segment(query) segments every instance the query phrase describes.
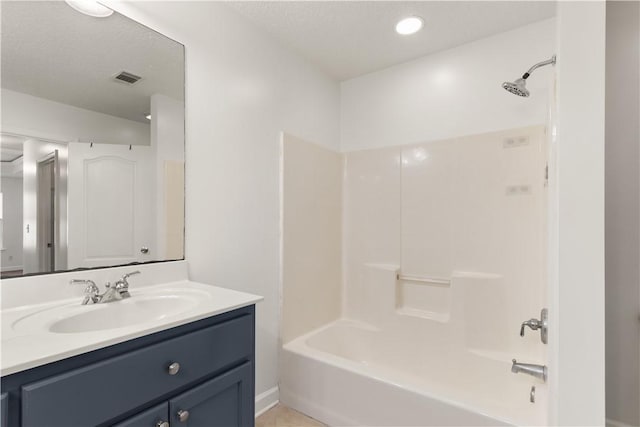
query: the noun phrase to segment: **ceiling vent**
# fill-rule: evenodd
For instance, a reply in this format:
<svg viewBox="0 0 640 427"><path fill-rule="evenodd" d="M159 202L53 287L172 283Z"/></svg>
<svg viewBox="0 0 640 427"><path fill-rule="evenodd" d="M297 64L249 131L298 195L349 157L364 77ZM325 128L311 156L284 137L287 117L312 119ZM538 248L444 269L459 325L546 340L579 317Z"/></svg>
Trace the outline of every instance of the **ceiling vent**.
<svg viewBox="0 0 640 427"><path fill-rule="evenodd" d="M137 82L141 79L141 77L131 73L124 71L123 71L113 77L117 81L131 85L135 84Z"/></svg>

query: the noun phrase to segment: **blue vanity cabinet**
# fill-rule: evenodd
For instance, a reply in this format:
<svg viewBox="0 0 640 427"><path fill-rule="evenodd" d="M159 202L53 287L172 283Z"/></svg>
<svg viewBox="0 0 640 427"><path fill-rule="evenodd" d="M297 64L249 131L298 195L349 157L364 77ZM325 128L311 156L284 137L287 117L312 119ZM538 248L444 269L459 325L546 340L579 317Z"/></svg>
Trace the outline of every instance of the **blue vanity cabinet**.
<svg viewBox="0 0 640 427"><path fill-rule="evenodd" d="M253 396L251 387L253 371L250 363L246 363L216 378L206 382L174 398L169 401L170 426L199 427L215 427L246 426L254 422L246 417L253 418L253 414L248 412L245 408L252 407Z"/></svg>
<svg viewBox="0 0 640 427"><path fill-rule="evenodd" d="M168 403L162 403L162 404L155 406L123 421L114 425L113 427L169 427L169 407Z"/></svg>
<svg viewBox="0 0 640 427"><path fill-rule="evenodd" d="M2 390L8 392L10 398L8 427L85 427L92 426L145 427L216 426L235 427L254 426L254 379L255 323L254 306L249 306L226 313L63 360L2 378Z"/></svg>
<svg viewBox="0 0 640 427"><path fill-rule="evenodd" d="M0 427L7 427L8 425L8 394L3 392L0 396Z"/></svg>

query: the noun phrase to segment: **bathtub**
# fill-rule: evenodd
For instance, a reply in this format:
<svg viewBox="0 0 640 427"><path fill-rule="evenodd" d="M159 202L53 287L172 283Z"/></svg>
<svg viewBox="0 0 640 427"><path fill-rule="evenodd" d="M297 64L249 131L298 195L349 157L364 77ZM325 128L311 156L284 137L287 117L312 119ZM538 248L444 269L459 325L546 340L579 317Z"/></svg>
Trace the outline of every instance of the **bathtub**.
<svg viewBox="0 0 640 427"><path fill-rule="evenodd" d="M415 328L395 327L380 329L365 322L341 319L287 343L282 347L280 397L283 403L332 426L346 425L375 426L486 426L509 425L547 425L547 388L541 381L526 375L510 373L511 361L509 355L495 352L468 350L460 351L460 344L435 323L417 334ZM531 386L536 386L535 403L529 401Z"/></svg>

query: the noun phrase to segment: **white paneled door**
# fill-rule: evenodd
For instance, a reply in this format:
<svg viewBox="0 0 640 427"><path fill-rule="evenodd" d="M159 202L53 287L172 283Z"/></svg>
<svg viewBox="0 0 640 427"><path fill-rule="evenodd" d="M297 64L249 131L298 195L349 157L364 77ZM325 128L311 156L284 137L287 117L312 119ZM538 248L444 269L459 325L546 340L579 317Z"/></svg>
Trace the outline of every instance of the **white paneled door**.
<svg viewBox="0 0 640 427"><path fill-rule="evenodd" d="M69 227L68 258L69 268L90 267L154 260L155 239L154 235L155 223L155 193L153 185L153 157L149 146L128 146L104 144L69 143L68 181L68 208Z"/></svg>

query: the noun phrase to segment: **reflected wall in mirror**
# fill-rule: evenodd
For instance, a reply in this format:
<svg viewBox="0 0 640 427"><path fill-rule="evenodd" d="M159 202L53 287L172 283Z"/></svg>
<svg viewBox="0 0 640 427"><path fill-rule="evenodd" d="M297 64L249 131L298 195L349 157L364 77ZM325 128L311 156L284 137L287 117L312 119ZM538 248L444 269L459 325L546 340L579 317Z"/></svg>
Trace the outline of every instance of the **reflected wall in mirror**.
<svg viewBox="0 0 640 427"><path fill-rule="evenodd" d="M1 13L1 88L0 245L2 278L38 273L156 261L183 259L184 247L184 46L118 13L102 18L86 16L60 1L33 1L29 2L3 2Z"/></svg>

